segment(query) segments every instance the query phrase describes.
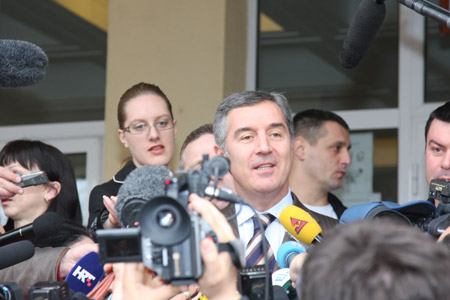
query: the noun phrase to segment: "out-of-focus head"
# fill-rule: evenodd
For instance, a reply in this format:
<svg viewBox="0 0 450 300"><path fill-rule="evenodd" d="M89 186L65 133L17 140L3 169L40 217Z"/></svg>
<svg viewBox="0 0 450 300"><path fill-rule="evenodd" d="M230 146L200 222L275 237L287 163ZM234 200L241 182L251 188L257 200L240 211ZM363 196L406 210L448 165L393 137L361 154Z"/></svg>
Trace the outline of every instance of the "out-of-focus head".
<svg viewBox="0 0 450 300"><path fill-rule="evenodd" d="M426 144L425 149L426 171L426 176L428 185L430 184L431 180L436 179L450 180L450 102L447 102L433 111L430 115L425 128L425 140Z"/></svg>
<svg viewBox="0 0 450 300"><path fill-rule="evenodd" d="M70 223L64 222L66 223L62 223L58 231L50 235L44 236L34 237L33 244L37 247L42 247L40 248L49 247L71 247L75 244L90 244L95 243L91 237L88 230L84 227L82 225Z"/></svg>
<svg viewBox="0 0 450 300"><path fill-rule="evenodd" d="M67 157L59 150L52 146L39 141L27 140L15 140L6 144L0 152L0 165L10 169L21 175L27 174L40 171L44 171L49 179L49 183L37 186L25 187L23 195L17 195L10 199L3 199L2 204L6 214L13 218L21 215L38 216L47 211L52 211L58 213L64 220L81 224L81 212L74 171L71 163Z"/></svg>
<svg viewBox="0 0 450 300"><path fill-rule="evenodd" d="M269 93L257 91L247 91L234 94L224 99L216 111L214 123L214 133L216 142L222 153L230 159L230 172L233 176L236 192L249 200L257 195L272 195L274 199L281 200L279 195L287 193L288 189L287 176L288 178L292 157L291 151L293 134L291 112L286 98L278 93Z"/></svg>
<svg viewBox="0 0 450 300"><path fill-rule="evenodd" d="M176 122L173 117L172 108L171 104L167 97L159 87L155 85L141 82L128 89L122 96L118 105L118 121L119 125L118 136L123 145L130 150L133 162L136 166L151 165L168 165L174 153L175 147Z"/></svg>
<svg viewBox="0 0 450 300"><path fill-rule="evenodd" d="M341 187L343 178L346 172L346 168L351 164L351 159L349 151L351 144L349 134L349 127L345 121L339 116L333 112L315 109L309 109L296 114L294 118L294 130L295 134L294 143L294 151L296 158L300 160L303 171L303 175L307 176L320 185L324 191L328 192Z"/></svg>
<svg viewBox="0 0 450 300"><path fill-rule="evenodd" d="M202 154L208 154L210 159L216 155L214 148L215 142L213 132L213 124L205 124L192 131L185 139L180 150L179 169L186 170L200 169L202 165L203 159Z"/></svg>
<svg viewBox="0 0 450 300"><path fill-rule="evenodd" d="M213 133L213 124L205 124L192 131L186 138L182 146L180 153L179 167L180 169L189 170L200 169L202 166L204 153L208 155L210 160L217 155L217 145L216 145ZM230 173L228 173L224 176L218 179L218 188L225 188L231 191L234 191L233 179ZM214 203L221 209L229 204L226 202L218 201Z"/></svg>
<svg viewBox="0 0 450 300"><path fill-rule="evenodd" d="M302 267L302 278L300 290L303 300L316 300L327 299L331 300L384 299L402 299L419 300L449 299L448 277L450 279L450 252L419 230L383 219L376 219L352 223L337 227L332 234L327 235L323 242L310 251Z"/></svg>

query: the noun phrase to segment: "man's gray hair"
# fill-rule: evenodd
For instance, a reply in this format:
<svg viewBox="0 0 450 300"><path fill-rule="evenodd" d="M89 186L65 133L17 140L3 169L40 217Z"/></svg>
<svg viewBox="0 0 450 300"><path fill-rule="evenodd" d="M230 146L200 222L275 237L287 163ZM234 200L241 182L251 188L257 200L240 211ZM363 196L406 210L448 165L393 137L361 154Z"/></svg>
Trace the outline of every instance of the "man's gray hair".
<svg viewBox="0 0 450 300"><path fill-rule="evenodd" d="M280 93L259 91L245 91L240 93L236 93L229 96L222 101L216 111L213 127L216 144L227 154L226 142L226 138L228 131L228 126L227 117L230 111L236 108L251 106L266 101L270 101L276 104L281 109L289 131L291 141L292 143L294 135L293 132L293 128L292 113L285 96Z"/></svg>

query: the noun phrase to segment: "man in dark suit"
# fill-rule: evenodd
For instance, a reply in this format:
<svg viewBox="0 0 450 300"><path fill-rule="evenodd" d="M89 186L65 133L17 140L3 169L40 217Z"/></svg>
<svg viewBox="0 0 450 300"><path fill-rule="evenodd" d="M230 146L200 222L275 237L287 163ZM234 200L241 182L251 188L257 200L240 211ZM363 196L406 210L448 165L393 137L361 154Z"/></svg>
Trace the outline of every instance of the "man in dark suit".
<svg viewBox="0 0 450 300"><path fill-rule="evenodd" d="M294 194L289 191L288 177L292 162L293 129L292 124L292 114L285 97L279 93L250 91L230 95L221 103L216 111L214 123L214 133L217 146L216 152L230 159L230 172L233 176L235 190L238 195L247 200L260 214L270 214L272 220L266 228L266 237L274 254L276 254L279 247L288 237L285 230L278 220L279 215L284 208L294 204L310 213L317 220L324 231L337 225L337 220L310 211L300 203ZM246 206L237 204L226 207L223 211L228 217L238 211L237 218L231 221L234 232L246 245L250 243L254 234L256 225L253 220L254 212Z"/></svg>

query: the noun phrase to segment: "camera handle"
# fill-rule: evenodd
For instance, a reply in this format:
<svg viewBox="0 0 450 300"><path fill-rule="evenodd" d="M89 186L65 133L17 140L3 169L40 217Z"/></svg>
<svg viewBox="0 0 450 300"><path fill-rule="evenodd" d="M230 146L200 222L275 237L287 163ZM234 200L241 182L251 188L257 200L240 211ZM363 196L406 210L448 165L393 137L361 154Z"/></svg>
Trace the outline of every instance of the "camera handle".
<svg viewBox="0 0 450 300"><path fill-rule="evenodd" d="M223 252L225 251L229 253L231 257L233 264L237 267L235 268L240 269L245 266L245 252L243 244L241 240L237 239L236 239L226 243L218 243L217 246L219 252Z"/></svg>

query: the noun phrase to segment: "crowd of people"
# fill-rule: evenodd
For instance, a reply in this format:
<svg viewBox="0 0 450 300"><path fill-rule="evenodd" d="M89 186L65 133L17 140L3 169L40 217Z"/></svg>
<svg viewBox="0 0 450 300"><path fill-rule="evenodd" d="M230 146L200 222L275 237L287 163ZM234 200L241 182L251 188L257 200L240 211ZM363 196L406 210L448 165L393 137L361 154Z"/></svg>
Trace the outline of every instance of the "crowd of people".
<svg viewBox="0 0 450 300"><path fill-rule="evenodd" d="M350 128L341 117L330 111L311 109L293 115L285 95L276 92L246 91L228 96L218 105L213 124L200 125L186 137L180 151L179 168L183 170L201 169L204 156L225 156L230 162L230 172L217 180L219 187L244 199L251 205L206 199L194 194L190 195L187 209L197 212L212 228L216 238L205 238L199 243L205 271L194 286L178 286L162 281L161 277L145 267L142 262L106 264L105 269L115 274L115 280L111 288L111 299L192 299L205 296L209 299L243 299L250 295L242 295L238 287L239 266L237 256L249 267L266 263L272 273L279 269L276 259L280 246L287 241L299 242L287 232L279 219L284 208L293 205L309 213L322 228L323 242L312 246L304 245L308 253L296 256L291 263L290 277L300 299L450 299L450 287L445 283L450 277L450 251L417 229L394 223L390 220L367 220L339 226L339 218L347 207L331 192L341 186L351 159ZM118 138L131 154L111 180L95 187L90 193L88 228L81 225L81 215L73 169L68 160L58 149L39 141L19 140L8 143L0 152L0 196L5 214L9 219L3 231L10 231L31 223L45 212L57 212L63 220L62 232L51 238L36 237L32 240L39 249L31 259L0 271L0 281L18 281L24 291L36 281L54 281L64 279L73 265L87 253L99 250L93 240L95 231L120 227L115 206L121 185L132 171L143 166L168 166L174 155L177 126L169 99L157 85L141 82L129 88L121 97L118 106ZM450 180L450 101L435 110L426 124L426 173L428 184L433 179ZM20 188L21 175L45 171L49 180L45 184ZM220 252L216 243L239 245Z"/></svg>

